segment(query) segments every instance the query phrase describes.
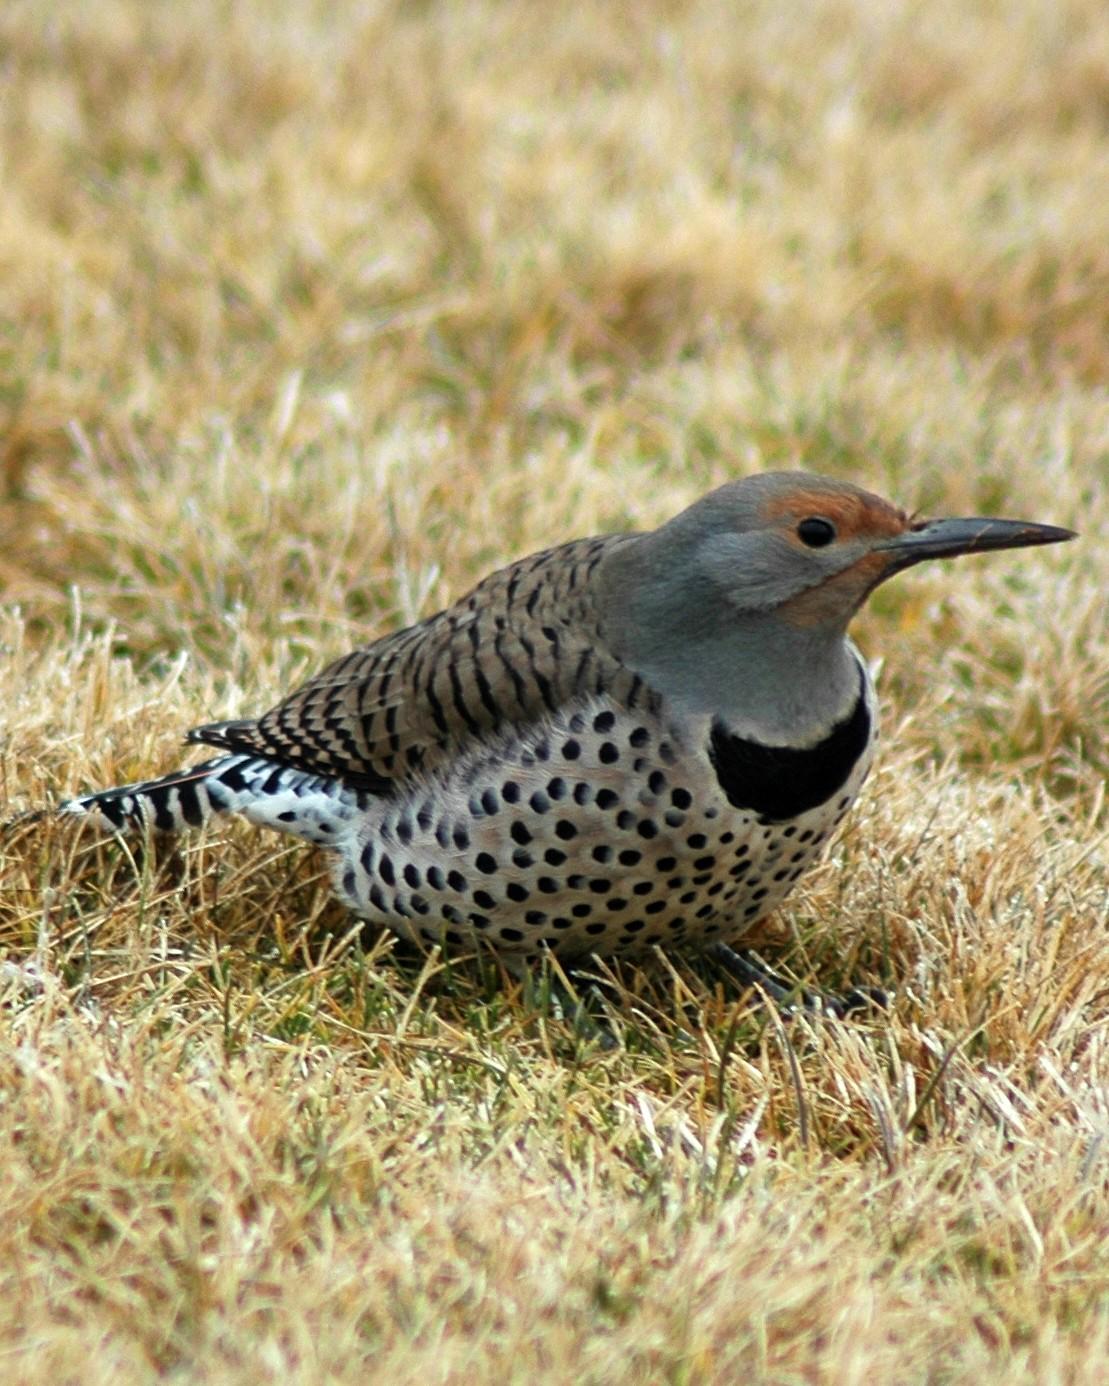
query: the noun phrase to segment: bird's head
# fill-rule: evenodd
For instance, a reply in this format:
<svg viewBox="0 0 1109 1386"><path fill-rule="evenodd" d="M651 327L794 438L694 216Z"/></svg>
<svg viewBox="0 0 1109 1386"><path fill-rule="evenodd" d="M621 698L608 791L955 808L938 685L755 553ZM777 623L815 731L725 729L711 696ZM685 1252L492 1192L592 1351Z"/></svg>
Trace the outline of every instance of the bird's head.
<svg viewBox="0 0 1109 1386"><path fill-rule="evenodd" d="M676 703L711 712L765 740L821 735L857 695L857 666L844 641L848 623L870 592L893 574L926 559L1055 542L1073 537L1069 530L1031 522L985 518L924 520L848 483L795 472L758 474L721 486L653 532L628 538L608 551L598 574L599 613L604 637L620 658Z"/></svg>
<svg viewBox="0 0 1109 1386"><path fill-rule="evenodd" d="M922 560L1057 542L1074 537L1071 530L1032 522L987 518L923 519L849 483L796 472L774 472L755 475L722 485L644 539L637 563L641 577L669 590L671 598L682 591L689 604L688 619L695 624L742 615L773 614L792 625L842 631L869 593L888 577Z"/></svg>

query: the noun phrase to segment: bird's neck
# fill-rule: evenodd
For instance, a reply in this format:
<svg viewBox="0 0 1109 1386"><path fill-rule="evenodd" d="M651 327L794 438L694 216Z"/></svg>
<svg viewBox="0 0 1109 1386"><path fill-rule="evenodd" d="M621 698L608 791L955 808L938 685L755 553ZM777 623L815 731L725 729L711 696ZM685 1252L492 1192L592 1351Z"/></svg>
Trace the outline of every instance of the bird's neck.
<svg viewBox="0 0 1109 1386"><path fill-rule="evenodd" d="M603 639L627 666L648 681L679 714L719 719L733 734L769 745L805 746L819 741L856 706L860 686L860 656L846 636L847 611L841 624L827 619L818 623L796 621L783 614L784 604L745 611L725 599L714 576L697 565L693 552L659 548L660 530L652 535L631 537L611 549L598 576L598 617Z"/></svg>
<svg viewBox="0 0 1109 1386"><path fill-rule="evenodd" d="M725 725L731 733L765 744L802 746L818 742L853 710L860 695L860 657L851 642L842 635L815 638L811 632L774 631L772 638L740 621L734 629L707 639L686 639L678 652L661 649L646 650L634 666L676 709L694 715L706 714Z"/></svg>
<svg viewBox="0 0 1109 1386"><path fill-rule="evenodd" d="M626 594L620 610L602 613L602 636L616 655L663 696L677 715L710 717L723 723L733 734L765 744L802 746L819 742L838 721L851 714L859 697L861 657L842 629L796 626L774 614L730 612L722 620L719 605L684 603L679 610L667 611L665 605L652 603L653 610L635 610L640 603Z"/></svg>

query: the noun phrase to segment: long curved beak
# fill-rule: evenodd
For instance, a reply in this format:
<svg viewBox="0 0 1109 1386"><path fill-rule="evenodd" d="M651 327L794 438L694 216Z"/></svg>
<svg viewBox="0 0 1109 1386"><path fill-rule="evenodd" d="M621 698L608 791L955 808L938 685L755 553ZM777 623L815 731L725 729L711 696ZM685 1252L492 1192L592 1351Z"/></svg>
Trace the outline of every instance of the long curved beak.
<svg viewBox="0 0 1109 1386"><path fill-rule="evenodd" d="M905 531L881 546L882 550L890 554L890 565L886 571L886 576L925 559L949 557L992 550L1040 545L1066 541L1077 537L1075 532L1061 527L1030 522L988 518L955 518L934 520Z"/></svg>

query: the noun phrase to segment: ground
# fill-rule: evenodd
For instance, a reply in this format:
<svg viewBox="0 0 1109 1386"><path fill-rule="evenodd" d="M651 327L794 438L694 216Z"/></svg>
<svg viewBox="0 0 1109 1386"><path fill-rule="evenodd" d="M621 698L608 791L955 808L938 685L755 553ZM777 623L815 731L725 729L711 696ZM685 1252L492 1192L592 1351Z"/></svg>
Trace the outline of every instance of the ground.
<svg viewBox="0 0 1109 1386"><path fill-rule="evenodd" d="M891 985L890 1014L833 1024L761 1013L688 957L620 973L609 1011L619 1045L607 1050L560 1016L544 977L525 988L486 963L403 957L329 904L319 858L266 834L222 829L167 853L100 845L50 822L8 829L0 841L0 1359L5 1380L32 1383L474 1381L1102 1382L1109 1348L1109 622L1109 21L1099 0L639 4L101 3L10 1L0 13L0 817L178 765L189 725L259 711L347 646L433 610L511 557L584 533L653 525L726 477L794 466L858 481L925 513L1008 514L1076 527L1076 544L930 565L882 588L855 629L881 673L881 762L827 858L759 937L763 953L805 983Z"/></svg>

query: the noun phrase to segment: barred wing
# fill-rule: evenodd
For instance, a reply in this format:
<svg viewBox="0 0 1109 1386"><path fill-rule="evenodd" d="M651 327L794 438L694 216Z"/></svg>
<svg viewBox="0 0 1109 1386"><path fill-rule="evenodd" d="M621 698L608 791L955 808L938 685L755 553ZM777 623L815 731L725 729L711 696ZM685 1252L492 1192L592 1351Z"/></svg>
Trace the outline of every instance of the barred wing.
<svg viewBox="0 0 1109 1386"><path fill-rule="evenodd" d="M576 696L607 691L620 698L634 692L635 679L603 643L592 596L592 576L605 553L631 536L606 536L578 541L535 554L491 575L452 607L340 658L257 720L213 724L191 731L188 740L259 754L283 764L342 779L381 794L413 772L429 769L477 740L504 727L525 724L557 710Z"/></svg>

